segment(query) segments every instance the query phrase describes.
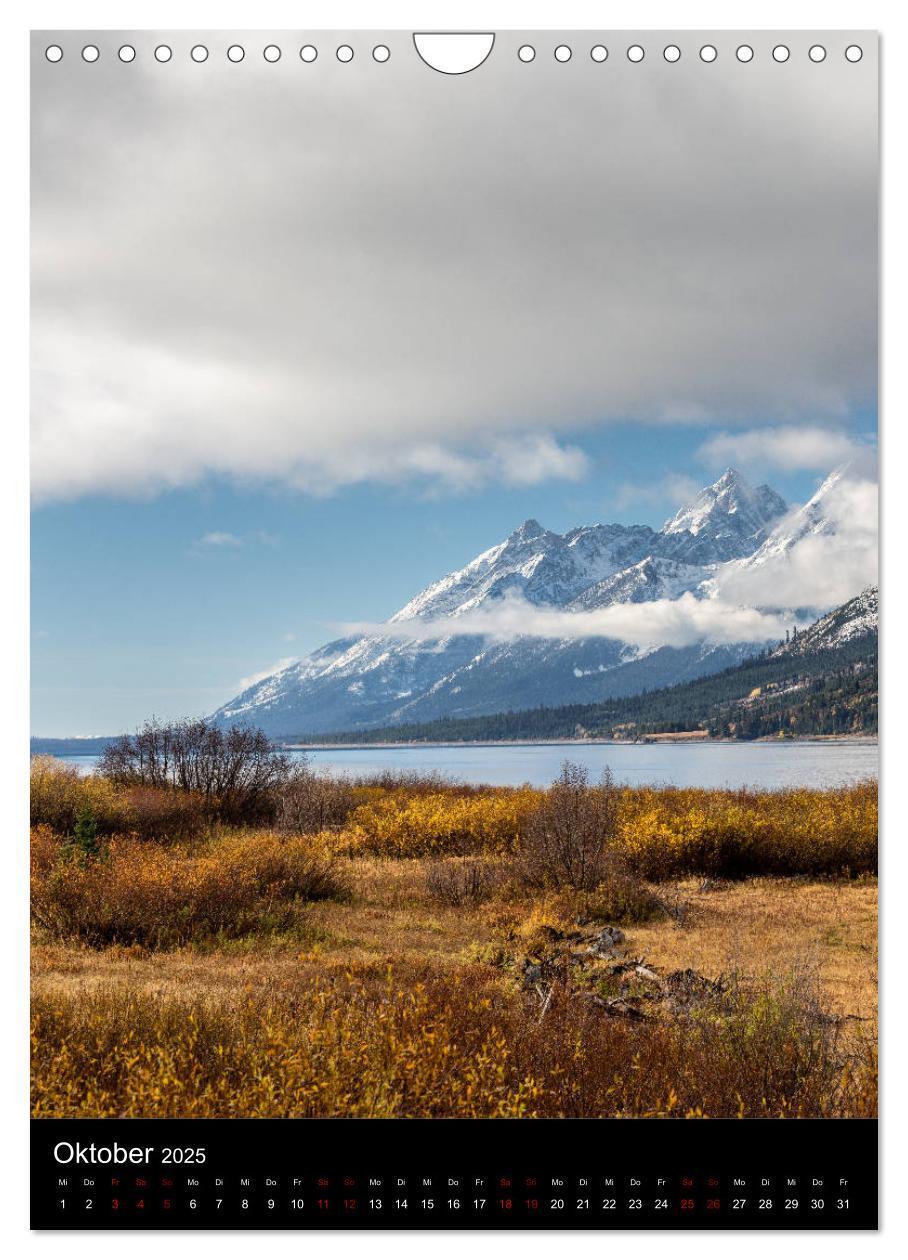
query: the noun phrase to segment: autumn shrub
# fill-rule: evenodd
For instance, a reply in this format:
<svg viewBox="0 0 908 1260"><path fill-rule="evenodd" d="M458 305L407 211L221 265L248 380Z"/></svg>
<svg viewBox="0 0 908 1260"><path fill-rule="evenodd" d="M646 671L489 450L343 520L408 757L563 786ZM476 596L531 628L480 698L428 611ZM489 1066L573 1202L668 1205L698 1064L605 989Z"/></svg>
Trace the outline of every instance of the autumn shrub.
<svg viewBox="0 0 908 1260"><path fill-rule="evenodd" d="M405 792L411 795L420 795L446 793L454 795L471 795L489 791L487 787L465 784L440 771L415 770L390 767L352 776L347 780L351 787L361 793Z"/></svg>
<svg viewBox="0 0 908 1260"><path fill-rule="evenodd" d="M73 835L80 814L93 820L98 835L133 834L142 838L159 840L185 838L201 834L218 820L218 803L207 800L199 793L168 787L122 786L98 774L80 774L76 768L47 756L32 758L30 780L31 822L33 826L48 826L62 835Z"/></svg>
<svg viewBox="0 0 908 1260"><path fill-rule="evenodd" d="M454 907L479 905L495 894L502 885L502 869L481 860L469 859L439 859L431 862L426 867L425 882L428 896L441 904Z"/></svg>
<svg viewBox="0 0 908 1260"><path fill-rule="evenodd" d="M275 828L280 831L295 834L309 834L343 826L357 804L357 796L351 784L343 778L311 773L306 767L292 776L276 793Z"/></svg>
<svg viewBox="0 0 908 1260"><path fill-rule="evenodd" d="M829 790L799 788L780 791L608 787L560 781L546 791L530 788L471 788L421 779L407 787L355 784L305 772L296 772L270 799L269 809L287 835L336 831L338 852L393 858L512 854L527 886L588 886L618 871L653 882L702 875L719 878L771 875L847 876L874 873L877 868L877 785L871 781ZM49 826L61 836L73 836L79 812L93 820L98 836L129 835L155 841L196 839L225 824L220 800L196 792L170 786L117 785L98 775L82 776L73 768L47 757L36 757L31 770L31 814L33 826Z"/></svg>
<svg viewBox="0 0 908 1260"><path fill-rule="evenodd" d="M588 891L599 886L617 868L613 845L618 823L620 795L607 769L598 785L590 786L588 772L584 767L565 762L560 775L525 820L519 839L517 865L524 883L530 887L540 889L568 886Z"/></svg>
<svg viewBox="0 0 908 1260"><path fill-rule="evenodd" d="M224 865L225 873L240 872L250 875L259 891L279 899L298 898L308 901L333 900L344 901L350 896L349 889L340 872L329 833L308 837L289 837L271 832L227 832L212 843L209 851Z"/></svg>
<svg viewBox="0 0 908 1260"><path fill-rule="evenodd" d="M531 788L466 793L460 792L426 792L413 795L406 791L383 792L355 809L348 822L352 839L361 852L390 857L427 857L477 852L504 853L515 850L523 822L535 804L539 794Z"/></svg>
<svg viewBox="0 0 908 1260"><path fill-rule="evenodd" d="M778 791L721 791L701 789L657 788L625 789L615 847L632 870L649 879L662 880L698 874L729 878L756 875L855 875L877 871L877 784L871 780L851 786L826 790L801 788Z"/></svg>
<svg viewBox="0 0 908 1260"><path fill-rule="evenodd" d="M99 773L118 787L176 789L205 798L221 822L248 825L269 825L273 822L278 794L295 772L291 758L272 743L264 731L238 722L225 729L206 719L163 723L151 719L134 735L123 735L106 746L99 761Z"/></svg>
<svg viewBox="0 0 908 1260"><path fill-rule="evenodd" d="M169 948L192 944L204 944L217 939L295 931L304 928L306 902L346 894L330 855L308 843L267 834L241 833L192 850L172 845L160 846L125 837L112 837L100 857L90 861L78 859L48 828L38 828L32 836L32 915L37 925L56 937L80 940L93 947L138 944L151 948Z"/></svg>
<svg viewBox="0 0 908 1260"><path fill-rule="evenodd" d="M404 978L349 972L305 981L279 994L250 994L239 1002L216 995L191 1001L122 987L36 993L33 1005L33 1115L41 1117L456 1117L872 1117L876 1108L875 1050L869 1037L846 1046L831 1021L821 1019L795 983L777 981L737 987L689 1017L632 1022L610 1016L594 1003L557 989L541 1018L537 996L503 986L492 969L476 965L443 974L427 970Z"/></svg>
<svg viewBox="0 0 908 1260"><path fill-rule="evenodd" d="M347 852L389 857L438 857L470 854L513 855L527 886L591 886L619 872L653 882L697 875L731 879L762 875L849 876L877 871L877 790L874 781L828 790L803 788L778 791L607 787L570 782L542 791L530 787L411 793L405 790L355 789L368 795L352 812L342 830Z"/></svg>
<svg viewBox="0 0 908 1260"><path fill-rule="evenodd" d="M99 834L107 835L128 829L128 805L125 795L107 780L94 775L83 775L74 767L49 756L40 755L32 758L30 768L30 813L32 826L49 826L61 835L73 834L80 811L92 817Z"/></svg>
<svg viewBox="0 0 908 1260"><path fill-rule="evenodd" d="M206 800L200 793L171 788L134 787L123 789L125 825L122 829L143 839L160 841L186 839L202 835L219 821L216 803Z"/></svg>
<svg viewBox="0 0 908 1260"><path fill-rule="evenodd" d="M589 922L632 924L679 917L678 905L675 898L663 889L651 886L637 877L615 870L594 888L587 891L564 886L558 891L545 894L535 904L571 919L572 923Z"/></svg>

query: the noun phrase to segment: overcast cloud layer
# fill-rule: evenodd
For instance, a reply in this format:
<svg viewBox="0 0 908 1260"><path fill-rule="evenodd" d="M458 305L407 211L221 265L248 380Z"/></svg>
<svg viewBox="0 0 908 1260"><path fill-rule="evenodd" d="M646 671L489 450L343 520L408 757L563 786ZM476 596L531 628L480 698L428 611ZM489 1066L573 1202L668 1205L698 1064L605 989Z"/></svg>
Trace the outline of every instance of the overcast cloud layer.
<svg viewBox="0 0 908 1260"><path fill-rule="evenodd" d="M330 52L340 39L325 33L318 62L302 64L296 34L273 37L286 51L275 66L261 59L262 35L207 37L213 55L200 66L187 57L198 36L58 36L66 55L56 67L42 57L47 35L36 37L33 70L33 480L37 499L159 491L216 475L279 482L316 494L369 478L458 488L582 477L586 457L563 433L614 420L695 421L721 429L706 455L725 460L737 431L773 427L780 461L840 457L844 440L823 433L875 401L876 239L876 49L869 37L857 66L835 53L819 66L806 60L807 39L786 35L793 57L783 66L771 61L772 35L753 33L754 61L742 66L733 56L742 35L713 37L721 55L712 66L698 60L690 36L675 36L685 53L675 67L662 61L652 34L639 38L653 53L634 66L615 48L602 66L579 54L562 66L546 46L529 66L516 60L520 35L501 36L488 62L469 76L441 76L423 66L402 34L382 36L393 57L380 66L367 53L378 37L353 39L357 57L344 66ZM243 63L228 64L223 49L236 38L250 49ZM164 38L175 50L169 65L155 63L150 50ZM127 39L139 50L135 63L122 65L113 51ZM103 52L93 66L80 61L77 49L92 40ZM809 442L797 438L798 423L813 426ZM827 40L838 51L850 40L840 33Z"/></svg>

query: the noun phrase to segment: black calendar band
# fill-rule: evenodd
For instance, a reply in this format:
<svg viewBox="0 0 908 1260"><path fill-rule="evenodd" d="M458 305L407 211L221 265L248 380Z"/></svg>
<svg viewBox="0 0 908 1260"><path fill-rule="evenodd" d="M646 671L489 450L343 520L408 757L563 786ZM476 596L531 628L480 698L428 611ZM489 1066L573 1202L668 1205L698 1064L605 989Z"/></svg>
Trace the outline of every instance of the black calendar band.
<svg viewBox="0 0 908 1260"><path fill-rule="evenodd" d="M877 1123L873 1120L329 1120L38 1120L32 1122L32 1227L36 1229L313 1229L607 1229L611 1228L776 1229L875 1229L877 1225Z"/></svg>

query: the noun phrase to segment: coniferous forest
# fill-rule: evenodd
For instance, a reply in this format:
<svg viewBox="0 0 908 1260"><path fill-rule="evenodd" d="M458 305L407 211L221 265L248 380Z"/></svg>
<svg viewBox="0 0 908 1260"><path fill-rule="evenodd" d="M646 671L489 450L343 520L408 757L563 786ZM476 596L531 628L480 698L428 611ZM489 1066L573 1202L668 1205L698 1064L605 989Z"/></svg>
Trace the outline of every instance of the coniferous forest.
<svg viewBox="0 0 908 1260"><path fill-rule="evenodd" d="M479 742L589 738L640 739L661 735L700 732L712 737L748 740L771 737L874 735L877 731L877 635L875 631L819 651L793 651L786 646L764 652L722 672L680 685L597 703L535 708L462 718L447 718L368 730L346 731L318 739L318 743L370 744L392 742ZM304 731L286 737L306 740Z"/></svg>

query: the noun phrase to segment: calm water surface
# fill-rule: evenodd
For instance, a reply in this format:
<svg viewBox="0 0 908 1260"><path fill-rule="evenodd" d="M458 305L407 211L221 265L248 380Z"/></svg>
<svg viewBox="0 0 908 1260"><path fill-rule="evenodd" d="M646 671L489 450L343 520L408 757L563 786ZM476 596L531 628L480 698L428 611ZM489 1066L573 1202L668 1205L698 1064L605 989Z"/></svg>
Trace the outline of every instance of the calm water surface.
<svg viewBox="0 0 908 1260"><path fill-rule="evenodd" d="M440 772L463 782L514 785L525 783L541 786L552 782L565 759L584 765L595 779L607 765L617 781L631 785L673 784L677 786L782 788L799 786L832 787L878 774L878 746L874 743L806 743L585 745L442 746L411 748L313 749L304 754L315 768L337 774L359 776L389 769ZM63 758L87 772L94 768L96 757Z"/></svg>

